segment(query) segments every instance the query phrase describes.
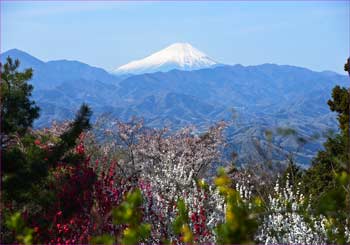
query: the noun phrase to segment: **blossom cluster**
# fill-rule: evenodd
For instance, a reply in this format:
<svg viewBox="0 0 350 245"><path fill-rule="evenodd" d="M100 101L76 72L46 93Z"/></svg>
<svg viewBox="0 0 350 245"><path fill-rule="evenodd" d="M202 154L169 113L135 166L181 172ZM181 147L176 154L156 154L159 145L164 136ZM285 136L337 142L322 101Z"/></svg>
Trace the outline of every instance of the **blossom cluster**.
<svg viewBox="0 0 350 245"><path fill-rule="evenodd" d="M105 135L110 135L110 141L106 141L101 150L97 152L91 142L97 137L91 135L86 139L87 151L91 153L91 158L96 160L102 156L106 158L120 153L116 171L119 176L123 176L130 186L139 187L142 191L145 199L144 208L146 222L152 224L152 242L160 243L163 239L172 240L177 239L172 229L172 223L176 215L176 203L181 197L188 207L191 224L194 234L194 242L215 242L214 227L224 220L224 200L213 186L207 185L208 170L214 162L219 160L220 152L220 147L223 143L222 132L225 126L223 122L209 129L205 134L196 134L194 128L189 127L172 134L165 129L145 129L141 120L129 123L118 122L114 124L117 130L105 129ZM92 154L96 152L101 155Z"/></svg>
<svg viewBox="0 0 350 245"><path fill-rule="evenodd" d="M309 203L300 190L299 186L294 186L289 182L289 177L288 175L284 186L280 186L279 182L277 181L272 194L269 198L267 208L255 239L260 243L271 244L326 244L334 242L329 237L330 233L336 234L338 231L333 227L329 225L329 220L323 214L314 214ZM344 231L348 243L350 240L349 232Z"/></svg>

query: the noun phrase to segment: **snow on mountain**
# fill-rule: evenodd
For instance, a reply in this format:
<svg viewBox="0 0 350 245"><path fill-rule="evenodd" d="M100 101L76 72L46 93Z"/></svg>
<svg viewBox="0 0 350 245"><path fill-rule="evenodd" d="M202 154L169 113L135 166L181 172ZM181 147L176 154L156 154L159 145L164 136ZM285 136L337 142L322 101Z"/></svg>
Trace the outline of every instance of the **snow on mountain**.
<svg viewBox="0 0 350 245"><path fill-rule="evenodd" d="M150 73L154 72L161 71L165 72L173 69L186 70L194 70L211 67L217 65L218 63L204 53L195 48L188 43L175 43L143 59L133 61L114 70L113 73L118 74L124 74L128 73L135 74Z"/></svg>

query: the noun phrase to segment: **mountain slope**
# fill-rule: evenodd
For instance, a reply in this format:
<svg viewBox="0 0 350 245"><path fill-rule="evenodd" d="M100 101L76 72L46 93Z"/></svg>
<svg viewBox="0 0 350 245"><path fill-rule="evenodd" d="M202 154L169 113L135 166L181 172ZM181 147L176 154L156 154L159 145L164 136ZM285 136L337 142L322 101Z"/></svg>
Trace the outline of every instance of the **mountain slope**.
<svg viewBox="0 0 350 245"><path fill-rule="evenodd" d="M109 84L116 84L120 79L114 75L112 75L100 68L94 67L78 61L60 60L46 62L42 61L27 53L23 51L16 49L11 49L1 54L1 63L5 63L8 56L9 56L13 59L19 59L21 63L20 66L21 69L29 68L33 68L33 77L30 83L32 83L36 89L50 89L54 88L64 82L73 82L80 79L88 80L93 81L98 81Z"/></svg>
<svg viewBox="0 0 350 245"><path fill-rule="evenodd" d="M143 59L139 60L133 61L114 70L114 73L119 74L128 74L126 73L135 74L150 73L160 71L165 72L173 69L186 70L193 70L205 68L210 67L217 65L217 62L216 62L205 54L187 43L175 43Z"/></svg>
<svg viewBox="0 0 350 245"><path fill-rule="evenodd" d="M302 107L304 108L302 114L310 113L310 115L329 112L326 102L330 95L330 91L337 83L342 84L346 84L346 77L337 74L331 75L302 68L290 66L282 66L270 64L244 67L240 65L232 66L222 66L209 69L204 69L193 71L183 71L175 70L165 73L157 73L132 76L123 80L119 84L118 96L126 100L130 100L134 98L140 98L154 94L163 94L167 91L191 95L212 104L222 104L228 106L242 109L267 113L289 111L293 111L297 112Z"/></svg>

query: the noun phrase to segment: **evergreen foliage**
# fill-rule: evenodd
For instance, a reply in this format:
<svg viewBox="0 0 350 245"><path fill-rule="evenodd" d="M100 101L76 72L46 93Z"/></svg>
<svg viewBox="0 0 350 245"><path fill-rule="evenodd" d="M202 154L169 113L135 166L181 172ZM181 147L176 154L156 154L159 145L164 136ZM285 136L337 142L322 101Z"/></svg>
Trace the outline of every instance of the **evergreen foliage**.
<svg viewBox="0 0 350 245"><path fill-rule="evenodd" d="M51 172L60 161L67 161L71 160L76 164L80 164L83 160L80 155L71 150L76 146L76 142L82 132L90 127L90 122L91 110L87 105L83 104L78 112L74 121L68 125L67 130L60 135L55 135L48 133L39 134L33 130L29 130L33 122L39 115L39 109L30 98L33 86L27 83L32 78L32 69L27 69L22 72L18 71L20 63L17 59L14 63L9 56L5 65L0 68L4 70L1 74L1 122L2 150L1 155L2 159L1 170L1 194L3 204L10 205L12 210L25 210L31 207L35 206L36 210L34 214L49 207L56 199L55 194L47 187L51 177Z"/></svg>
<svg viewBox="0 0 350 245"><path fill-rule="evenodd" d="M39 117L39 108L31 98L33 86L27 83L32 77L33 73L32 69L27 69L22 72L18 70L20 65L19 59L14 61L8 56L7 61L4 65L0 64L1 76L1 86L0 84L1 92L1 143L2 147L6 147L8 141L16 135L20 137L24 135L29 127L31 127L34 120Z"/></svg>

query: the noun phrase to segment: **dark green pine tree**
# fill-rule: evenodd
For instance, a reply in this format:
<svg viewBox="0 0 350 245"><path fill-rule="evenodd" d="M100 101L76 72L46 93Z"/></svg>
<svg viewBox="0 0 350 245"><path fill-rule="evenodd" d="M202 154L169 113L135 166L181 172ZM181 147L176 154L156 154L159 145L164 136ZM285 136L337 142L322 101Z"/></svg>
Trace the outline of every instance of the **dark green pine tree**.
<svg viewBox="0 0 350 245"><path fill-rule="evenodd" d="M328 138L324 145L325 149L319 152L313 161L312 165L305 173L302 178L302 187L306 196L311 197L311 203L316 211L330 217L336 218L334 224L340 232L338 236L334 238L337 243L345 243L344 232L344 228L346 224L345 220L349 218L350 208L350 188L350 182L346 179L350 177L349 162L349 108L350 104L349 99L349 92L347 88L336 86L332 92L332 99L328 101L330 110L336 112L340 130L338 134ZM345 71L348 71L349 60L345 67ZM341 178L338 176L345 176Z"/></svg>
<svg viewBox="0 0 350 245"><path fill-rule="evenodd" d="M332 98L328 102L331 111L337 112L337 117L340 129L340 133L328 138L324 145L325 149L319 152L315 159L314 159L311 167L306 172L304 180L305 184L304 186L310 195L311 193L315 202L322 197L325 193L329 193L329 191L337 189L339 185L337 183L335 179L335 174L347 169L349 160L348 155L348 141L349 119L349 94L347 89L343 87L335 86L332 92Z"/></svg>
<svg viewBox="0 0 350 245"><path fill-rule="evenodd" d="M37 147L35 143L36 135L27 129L32 126L33 121L39 116L39 109L30 98L33 87L26 82L32 78L32 69L28 69L22 72L18 71L20 62L17 59L14 63L11 58L7 58L7 63L2 66L3 71L1 74L1 118L2 152L1 173L2 199L8 201L16 201L20 203L25 203L31 201L33 197L32 188L42 183L48 175L49 168L54 167L58 161L69 162L73 164L79 164L81 161L80 156L70 150L74 148L77 139L82 132L90 127L91 110L85 103L81 106L74 120L66 132L61 135L57 144L47 151ZM15 139L16 144L9 144Z"/></svg>
<svg viewBox="0 0 350 245"><path fill-rule="evenodd" d="M34 120L39 117L39 108L30 97L33 89L33 86L27 83L32 77L32 69L27 69L22 72L18 71L20 64L19 60L14 61L8 56L7 61L4 65L0 64L1 76L1 85L0 83L1 93L1 143L2 147L6 147L8 141L14 136L18 136L20 137L24 135L29 127L31 127Z"/></svg>

